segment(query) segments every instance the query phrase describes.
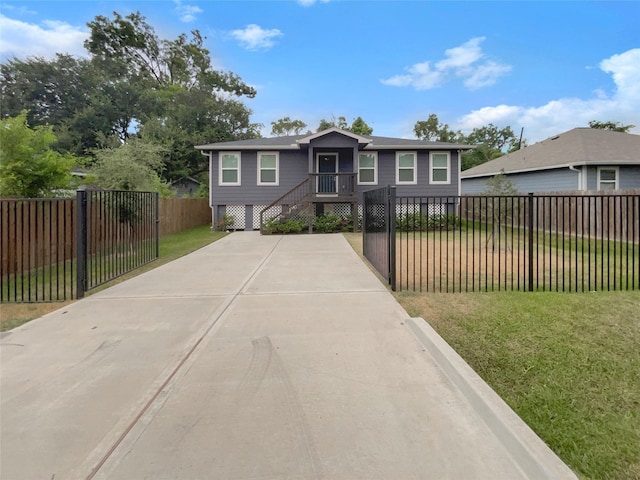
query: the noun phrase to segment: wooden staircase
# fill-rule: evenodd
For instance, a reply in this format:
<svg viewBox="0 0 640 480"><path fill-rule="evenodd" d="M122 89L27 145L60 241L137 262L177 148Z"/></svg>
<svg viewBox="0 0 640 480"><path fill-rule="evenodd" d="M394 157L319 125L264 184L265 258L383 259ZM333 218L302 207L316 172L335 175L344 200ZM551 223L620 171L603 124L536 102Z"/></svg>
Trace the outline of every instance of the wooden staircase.
<svg viewBox="0 0 640 480"><path fill-rule="evenodd" d="M291 190L279 198L263 209L260 213L260 229L261 233L265 234L265 223L272 219L280 221L292 218L305 219L309 226L309 232L311 232L314 216L311 192L311 184L310 179L306 179Z"/></svg>

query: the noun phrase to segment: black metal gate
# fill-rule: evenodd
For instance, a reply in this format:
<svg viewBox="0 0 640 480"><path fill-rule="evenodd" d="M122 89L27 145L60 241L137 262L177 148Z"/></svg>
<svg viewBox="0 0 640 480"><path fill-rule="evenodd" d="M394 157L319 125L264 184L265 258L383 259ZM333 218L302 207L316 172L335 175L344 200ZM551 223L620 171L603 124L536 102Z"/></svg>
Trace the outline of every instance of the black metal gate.
<svg viewBox="0 0 640 480"><path fill-rule="evenodd" d="M396 274L395 255L396 227L395 214L396 192L395 187L389 186L375 190L364 192L363 219L363 251L365 256L374 267L385 279L391 286L392 290L396 290Z"/></svg>
<svg viewBox="0 0 640 480"><path fill-rule="evenodd" d="M16 303L61 301L83 297L85 292L158 258L158 231L158 193L146 192L79 190L75 199L0 199L0 303Z"/></svg>
<svg viewBox="0 0 640 480"><path fill-rule="evenodd" d="M77 194L77 220L78 224L77 233L78 257L77 298L82 298L86 292L148 263L159 256L159 242L158 193L154 192L79 190Z"/></svg>

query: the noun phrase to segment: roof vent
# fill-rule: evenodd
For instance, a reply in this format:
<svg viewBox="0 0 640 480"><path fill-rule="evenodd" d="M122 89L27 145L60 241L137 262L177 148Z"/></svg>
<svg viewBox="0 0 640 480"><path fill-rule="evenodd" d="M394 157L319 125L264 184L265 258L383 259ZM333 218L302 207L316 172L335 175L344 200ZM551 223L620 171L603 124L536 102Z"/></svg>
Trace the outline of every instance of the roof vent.
<svg viewBox="0 0 640 480"><path fill-rule="evenodd" d="M559 138L560 136L561 135L558 135L554 136L549 139L554 140L555 140Z"/></svg>

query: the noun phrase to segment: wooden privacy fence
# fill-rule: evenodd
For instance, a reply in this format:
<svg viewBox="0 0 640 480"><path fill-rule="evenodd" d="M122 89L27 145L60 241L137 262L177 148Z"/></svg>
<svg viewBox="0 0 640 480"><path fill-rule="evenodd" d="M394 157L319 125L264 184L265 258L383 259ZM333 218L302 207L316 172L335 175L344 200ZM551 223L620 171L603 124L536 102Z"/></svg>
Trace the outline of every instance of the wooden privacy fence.
<svg viewBox="0 0 640 480"><path fill-rule="evenodd" d="M211 209L207 198L187 199L177 198L159 199L160 231L160 236L174 233L198 226L206 225L211 223Z"/></svg>
<svg viewBox="0 0 640 480"><path fill-rule="evenodd" d="M541 193L535 194L535 202L533 212L533 222L538 230L599 239L621 240L635 242L640 241L640 211L637 201L640 189L618 190L613 195L598 191L580 191ZM460 217L466 220L483 221L495 224L498 216L511 218L514 227L526 227L528 223L528 211L523 208L526 196L497 198L487 196L467 195L460 198Z"/></svg>
<svg viewBox="0 0 640 480"><path fill-rule="evenodd" d="M77 290L78 250L77 239L78 203L77 199L0 199L0 302L30 302L63 300L76 297ZM153 224L136 222L135 227L119 221L114 222L112 217L118 214L118 209L108 203L115 201L107 192L95 191L86 206L85 216L93 220L86 223L84 254L91 260L120 244L133 245L150 240L156 233ZM158 203L159 235L166 235L197 226L210 224L211 217L207 199L160 199ZM97 263L95 280L100 281L123 267L117 262L110 264L103 255L103 261ZM127 205L139 210L147 216L151 214L149 203L137 199L128 201ZM149 261L145 256L138 255L132 262ZM89 287L93 281L89 276Z"/></svg>

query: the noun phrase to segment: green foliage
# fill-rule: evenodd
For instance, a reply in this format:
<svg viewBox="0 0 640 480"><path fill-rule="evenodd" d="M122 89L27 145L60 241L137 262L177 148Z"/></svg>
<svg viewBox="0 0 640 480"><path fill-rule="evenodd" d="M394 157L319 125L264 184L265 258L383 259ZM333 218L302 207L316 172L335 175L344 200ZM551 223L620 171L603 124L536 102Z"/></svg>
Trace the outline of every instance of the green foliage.
<svg viewBox="0 0 640 480"><path fill-rule="evenodd" d="M449 230L461 227L461 221L458 216L450 214L434 214L428 215L418 212L410 212L408 213L399 215L396 219L396 230L404 232L417 231L442 230Z"/></svg>
<svg viewBox="0 0 640 480"><path fill-rule="evenodd" d="M300 233L307 227L307 223L303 220L295 219L280 219L277 217L273 217L266 220L263 228L266 233L273 234L277 234Z"/></svg>
<svg viewBox="0 0 640 480"><path fill-rule="evenodd" d="M606 130L620 132L624 133L628 133L630 129L634 128L636 125L624 125L619 122L606 121L605 122L593 120L588 123L590 128Z"/></svg>
<svg viewBox="0 0 640 480"><path fill-rule="evenodd" d="M213 226L214 231L229 231L234 229L235 225L235 216L225 213L222 218L216 222Z"/></svg>
<svg viewBox="0 0 640 480"><path fill-rule="evenodd" d="M452 131L448 124L441 123L436 114L431 114L426 121L418 121L413 128L417 138L424 140L471 145L475 146L475 148L462 154L461 170L466 170L503 155L504 150L512 150L517 147L519 140L509 126L500 129L492 124L473 129L469 135L465 135L460 131Z"/></svg>
<svg viewBox="0 0 640 480"><path fill-rule="evenodd" d="M19 116L0 120L0 191L3 196L34 198L52 195L55 191L70 188L71 170L76 161L72 156L61 154L52 150L51 146L56 140L51 127L41 126L30 129L27 123L27 114L25 110Z"/></svg>
<svg viewBox="0 0 640 480"><path fill-rule="evenodd" d="M96 162L88 169L96 178L98 185L106 189L140 191L158 191L163 198L174 196L173 192L169 189L169 185L161 179L160 174L163 167L163 156L166 151L160 146L151 144L135 139L131 140L117 148L109 148L95 151Z"/></svg>
<svg viewBox="0 0 640 480"><path fill-rule="evenodd" d="M300 120L291 120L288 116L280 119L274 122L271 122L272 128L271 135L276 136L282 136L297 135L301 133L307 126L307 124Z"/></svg>
<svg viewBox="0 0 640 480"><path fill-rule="evenodd" d="M418 121L414 126L414 132L417 138L427 141L431 141L455 143L463 143L463 134L459 131L455 132L451 130L448 124L442 124L439 120L436 114L430 114L426 121Z"/></svg>
<svg viewBox="0 0 640 480"><path fill-rule="evenodd" d="M485 195L494 196L505 195L510 196L517 195L518 191L509 178L504 174L504 169L499 174L495 175L486 181L486 187L484 193Z"/></svg>
<svg viewBox="0 0 640 480"><path fill-rule="evenodd" d="M315 217L313 223L313 230L319 233L324 233L347 232L353 230L353 215L347 215L343 216L331 213L326 213Z"/></svg>
<svg viewBox="0 0 640 480"><path fill-rule="evenodd" d="M353 122L350 129L353 133L360 135L371 135L373 132L373 128L371 127L359 116Z"/></svg>

